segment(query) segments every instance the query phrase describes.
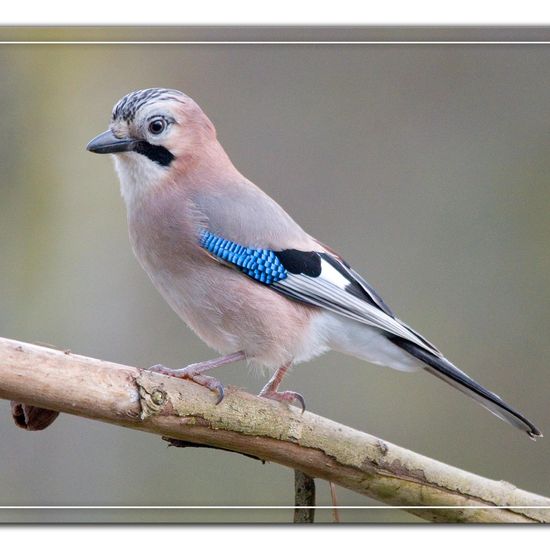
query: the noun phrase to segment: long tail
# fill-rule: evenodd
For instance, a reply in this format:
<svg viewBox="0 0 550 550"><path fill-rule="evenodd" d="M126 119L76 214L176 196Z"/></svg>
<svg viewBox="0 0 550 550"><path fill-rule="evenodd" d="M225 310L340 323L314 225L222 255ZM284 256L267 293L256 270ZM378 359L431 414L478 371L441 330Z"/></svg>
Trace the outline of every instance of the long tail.
<svg viewBox="0 0 550 550"><path fill-rule="evenodd" d="M543 435L537 427L521 414L506 403L497 395L486 389L443 357L439 357L430 353L412 342L396 336L387 336L392 342L416 358L425 363L427 371L469 396L498 417L515 427L525 432L534 440Z"/></svg>

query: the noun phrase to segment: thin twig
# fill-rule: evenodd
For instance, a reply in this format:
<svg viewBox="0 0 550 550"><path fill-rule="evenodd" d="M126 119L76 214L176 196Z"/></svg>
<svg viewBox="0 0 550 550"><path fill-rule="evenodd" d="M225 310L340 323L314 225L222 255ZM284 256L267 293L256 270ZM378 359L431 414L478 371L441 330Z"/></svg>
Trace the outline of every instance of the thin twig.
<svg viewBox="0 0 550 550"><path fill-rule="evenodd" d="M329 482L332 503L333 507L332 511L333 519L335 523L340 523L340 515L338 507L338 502L336 492L336 487L334 483L333 482Z"/></svg>

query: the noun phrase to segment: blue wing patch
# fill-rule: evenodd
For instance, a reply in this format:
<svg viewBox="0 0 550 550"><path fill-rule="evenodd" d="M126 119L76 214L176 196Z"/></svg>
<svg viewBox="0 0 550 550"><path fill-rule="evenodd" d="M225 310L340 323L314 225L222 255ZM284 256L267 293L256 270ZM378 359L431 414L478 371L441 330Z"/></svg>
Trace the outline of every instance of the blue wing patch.
<svg viewBox="0 0 550 550"><path fill-rule="evenodd" d="M288 273L280 260L272 250L246 247L218 236L203 229L200 235L200 246L213 255L240 268L244 273L259 282L269 285L287 278Z"/></svg>

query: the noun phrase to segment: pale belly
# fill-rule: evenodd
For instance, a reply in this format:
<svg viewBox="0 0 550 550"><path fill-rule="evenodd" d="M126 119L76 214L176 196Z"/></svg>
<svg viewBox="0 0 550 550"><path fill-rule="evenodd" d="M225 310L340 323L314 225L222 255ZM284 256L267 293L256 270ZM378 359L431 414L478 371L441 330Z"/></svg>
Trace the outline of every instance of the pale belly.
<svg viewBox="0 0 550 550"><path fill-rule="evenodd" d="M249 279L244 275L217 264L196 267L184 274L173 275L167 272L149 273L152 282L174 310L205 343L223 355L243 350L250 364L274 370L285 364L306 361L328 350L325 335L318 328L315 319L319 314L317 308L295 302L260 284Z"/></svg>

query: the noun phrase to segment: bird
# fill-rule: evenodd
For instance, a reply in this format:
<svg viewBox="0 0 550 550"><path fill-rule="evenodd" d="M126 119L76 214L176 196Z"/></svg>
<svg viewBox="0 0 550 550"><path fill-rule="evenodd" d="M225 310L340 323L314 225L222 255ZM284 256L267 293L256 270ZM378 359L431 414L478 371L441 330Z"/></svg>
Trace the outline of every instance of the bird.
<svg viewBox="0 0 550 550"><path fill-rule="evenodd" d="M152 371L193 381L216 392L218 404L225 394L222 383L206 372L241 360L272 375L258 396L305 408L305 399L299 392L278 389L289 369L331 350L402 371L427 371L475 400L493 414L536 439L543 433L527 418L451 363L433 344L398 318L372 286L334 250L307 233L277 202L239 172L220 143L213 123L193 99L181 91L168 88L150 88L131 92L120 99L113 108L109 128L88 143L87 150L96 154L112 154L126 208L131 247L152 283L180 318L209 346L221 356L174 370L157 364Z"/></svg>

